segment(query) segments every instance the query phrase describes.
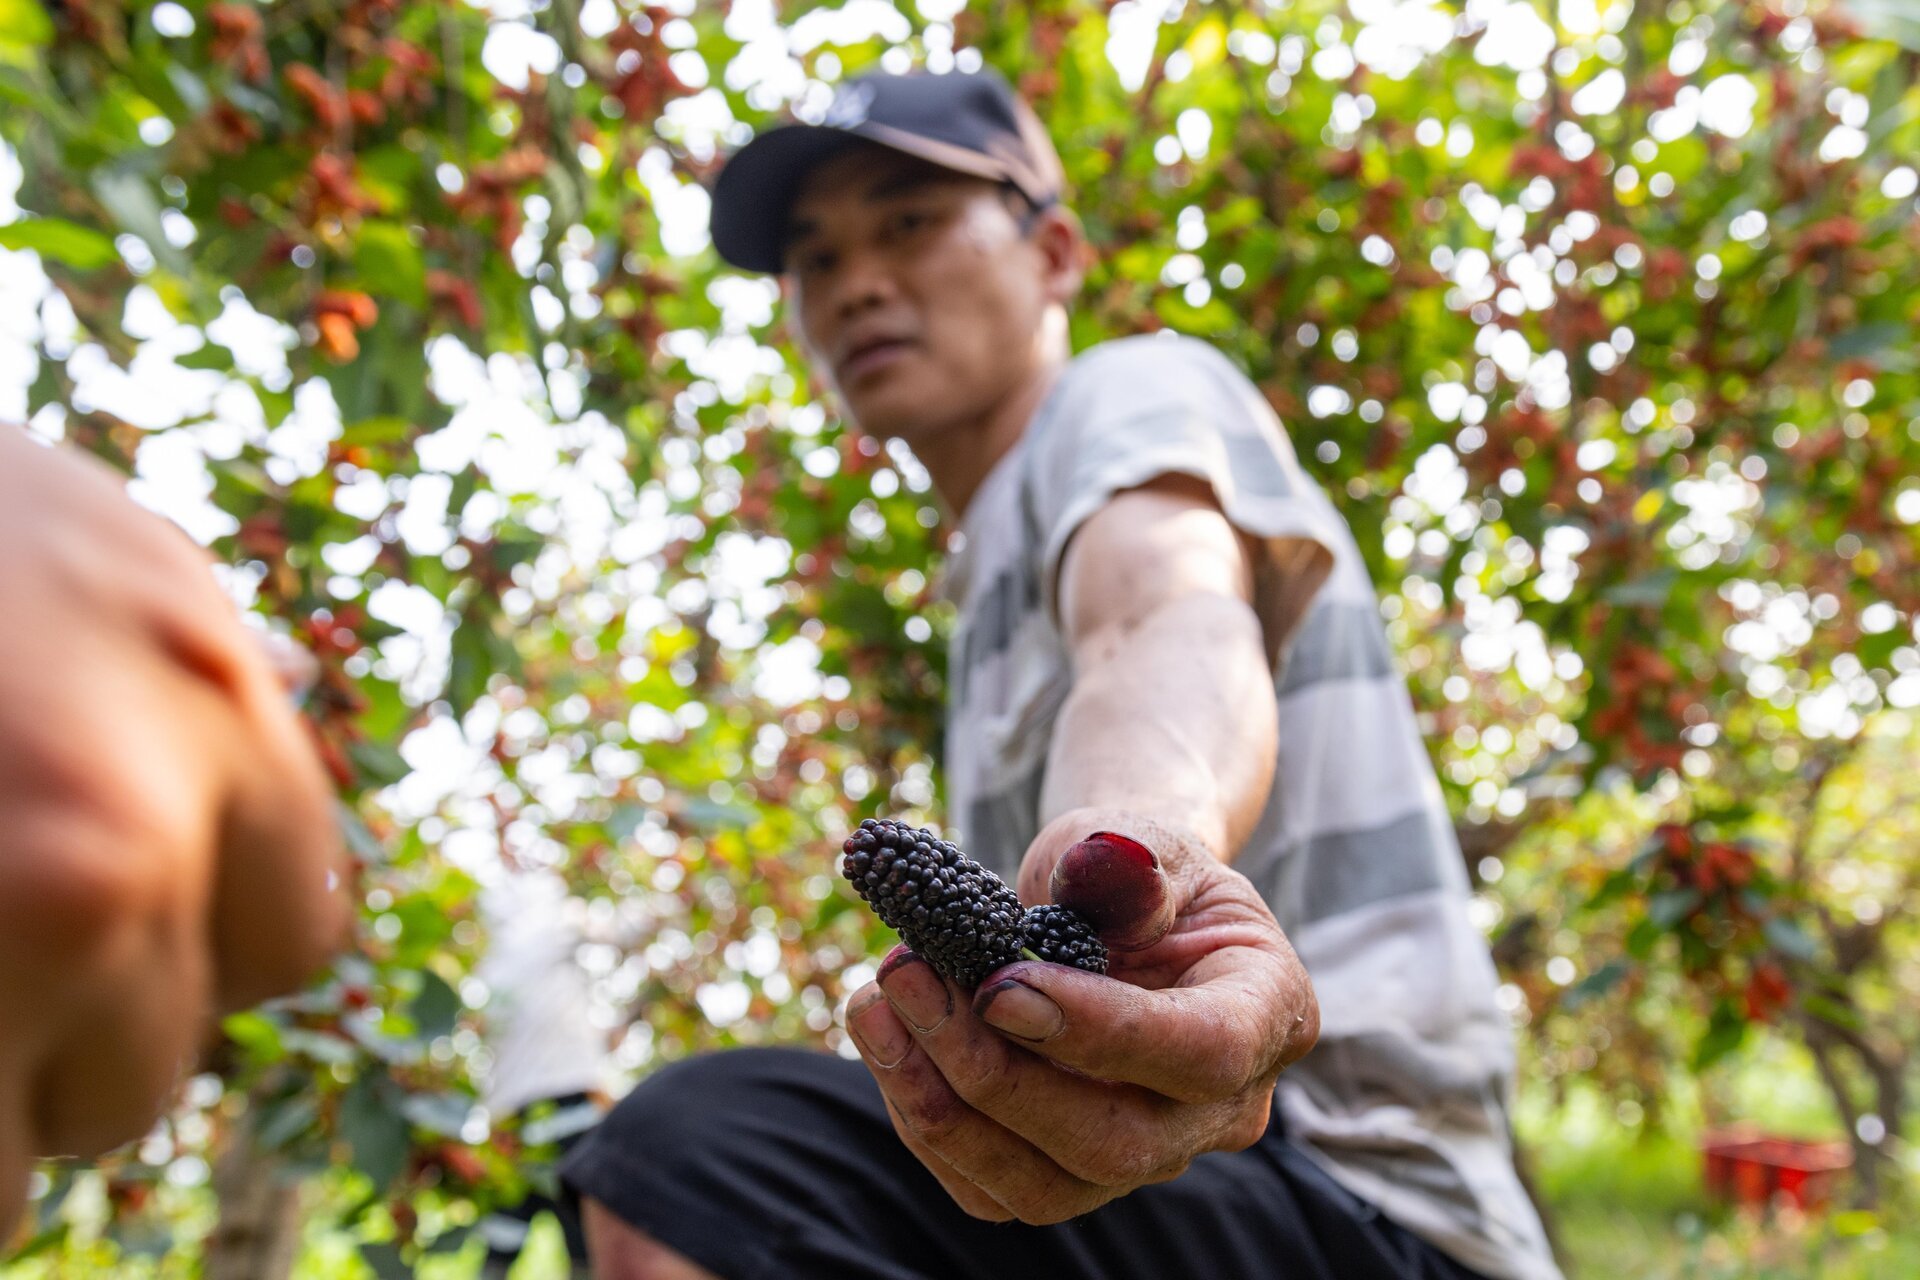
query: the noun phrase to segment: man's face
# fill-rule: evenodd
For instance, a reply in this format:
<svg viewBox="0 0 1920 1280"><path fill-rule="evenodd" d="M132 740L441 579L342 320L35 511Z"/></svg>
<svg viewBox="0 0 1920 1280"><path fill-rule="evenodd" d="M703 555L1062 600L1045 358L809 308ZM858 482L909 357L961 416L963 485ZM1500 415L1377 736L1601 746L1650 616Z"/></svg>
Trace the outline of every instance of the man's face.
<svg viewBox="0 0 1920 1280"><path fill-rule="evenodd" d="M1018 206L1000 188L882 148L862 145L824 163L809 177L792 207L784 271L800 339L815 367L830 380L851 419L868 434L924 440L952 423L977 418L1031 374L1040 358L1042 320L1057 291L1042 253L1023 232Z"/></svg>

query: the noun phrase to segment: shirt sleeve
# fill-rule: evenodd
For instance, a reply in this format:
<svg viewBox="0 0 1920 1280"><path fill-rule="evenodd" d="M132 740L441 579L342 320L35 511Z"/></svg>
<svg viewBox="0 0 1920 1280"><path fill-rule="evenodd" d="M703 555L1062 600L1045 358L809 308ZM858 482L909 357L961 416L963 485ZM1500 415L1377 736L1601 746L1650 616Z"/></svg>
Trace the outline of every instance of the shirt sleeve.
<svg viewBox="0 0 1920 1280"><path fill-rule="evenodd" d="M1041 597L1056 627L1059 623L1057 589L1062 557L1075 531L1115 495L1166 475L1185 475L1207 483L1226 518L1261 550L1254 568L1254 608L1263 626L1270 664L1276 666L1330 572L1345 529L1338 514L1303 472L1278 419L1257 389L1224 355L1198 340L1154 336L1117 340L1092 349L1070 365L1032 440L1028 495L1041 546Z"/></svg>

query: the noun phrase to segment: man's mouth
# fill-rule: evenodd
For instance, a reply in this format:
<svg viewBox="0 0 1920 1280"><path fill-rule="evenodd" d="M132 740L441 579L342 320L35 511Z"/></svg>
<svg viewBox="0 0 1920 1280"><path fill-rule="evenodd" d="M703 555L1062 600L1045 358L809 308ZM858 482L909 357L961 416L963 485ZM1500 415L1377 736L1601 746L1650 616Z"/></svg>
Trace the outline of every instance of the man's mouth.
<svg viewBox="0 0 1920 1280"><path fill-rule="evenodd" d="M839 380L843 385L850 384L887 366L904 354L914 344L908 339L882 339L861 344L853 348L841 363L839 369Z"/></svg>

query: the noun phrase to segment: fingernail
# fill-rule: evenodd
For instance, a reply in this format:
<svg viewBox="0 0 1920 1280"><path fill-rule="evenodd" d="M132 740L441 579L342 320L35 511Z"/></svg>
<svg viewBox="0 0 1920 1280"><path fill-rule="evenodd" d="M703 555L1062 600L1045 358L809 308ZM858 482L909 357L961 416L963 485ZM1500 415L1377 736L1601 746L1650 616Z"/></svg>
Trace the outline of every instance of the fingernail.
<svg viewBox="0 0 1920 1280"><path fill-rule="evenodd" d="M849 1011L848 1022L849 1028L876 1063L886 1069L897 1066L912 1048L912 1040L884 996L874 995Z"/></svg>
<svg viewBox="0 0 1920 1280"><path fill-rule="evenodd" d="M975 1013L988 1024L1017 1037L1032 1041L1044 1041L1063 1032L1066 1024L1063 1009L1047 995L1016 980L1008 979L983 989L975 999Z"/></svg>
<svg viewBox="0 0 1920 1280"><path fill-rule="evenodd" d="M891 970L883 969L878 979L882 989L902 1018L918 1032L925 1034L937 1029L952 1013L952 998L950 990L931 966L910 952L904 959L889 958Z"/></svg>
<svg viewBox="0 0 1920 1280"><path fill-rule="evenodd" d="M877 975L880 980L884 980L904 963L921 960L905 943L894 946L884 958Z"/></svg>

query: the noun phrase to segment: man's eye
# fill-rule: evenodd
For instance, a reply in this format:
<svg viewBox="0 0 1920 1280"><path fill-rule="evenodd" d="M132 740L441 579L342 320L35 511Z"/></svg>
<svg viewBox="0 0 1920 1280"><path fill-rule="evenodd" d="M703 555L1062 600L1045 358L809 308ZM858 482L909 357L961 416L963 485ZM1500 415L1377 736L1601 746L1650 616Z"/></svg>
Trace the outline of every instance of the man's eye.
<svg viewBox="0 0 1920 1280"><path fill-rule="evenodd" d="M926 226L932 220L927 214L918 210L904 210L894 214L891 220L891 228L894 232L902 234L912 233Z"/></svg>

